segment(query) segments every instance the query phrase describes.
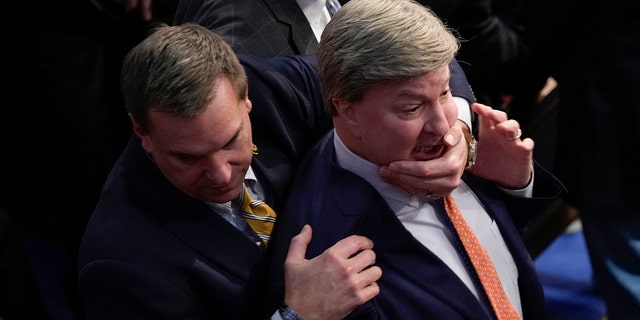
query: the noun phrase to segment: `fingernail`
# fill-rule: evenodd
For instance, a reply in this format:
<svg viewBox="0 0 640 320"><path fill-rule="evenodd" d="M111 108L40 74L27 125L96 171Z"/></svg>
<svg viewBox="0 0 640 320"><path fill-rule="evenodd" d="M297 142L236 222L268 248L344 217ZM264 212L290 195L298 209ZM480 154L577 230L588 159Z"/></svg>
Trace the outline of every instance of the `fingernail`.
<svg viewBox="0 0 640 320"><path fill-rule="evenodd" d="M452 134L447 134L444 138L445 141L450 145L456 144L455 143L455 139Z"/></svg>

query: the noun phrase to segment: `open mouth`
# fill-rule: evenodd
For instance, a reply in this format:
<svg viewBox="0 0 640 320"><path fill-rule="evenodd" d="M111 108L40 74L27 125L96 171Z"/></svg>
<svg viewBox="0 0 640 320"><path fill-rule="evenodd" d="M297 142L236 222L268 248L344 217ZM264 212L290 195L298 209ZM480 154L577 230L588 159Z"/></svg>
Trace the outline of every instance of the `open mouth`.
<svg viewBox="0 0 640 320"><path fill-rule="evenodd" d="M440 157L445 147L441 144L434 146L418 146L413 149L412 154L412 158L416 160L430 160L435 158Z"/></svg>

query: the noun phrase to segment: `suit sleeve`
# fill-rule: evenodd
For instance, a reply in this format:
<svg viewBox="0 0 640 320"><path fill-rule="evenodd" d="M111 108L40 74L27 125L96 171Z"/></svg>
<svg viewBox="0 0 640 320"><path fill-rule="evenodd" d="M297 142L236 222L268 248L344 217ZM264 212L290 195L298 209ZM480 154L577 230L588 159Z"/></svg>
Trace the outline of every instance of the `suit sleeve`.
<svg viewBox="0 0 640 320"><path fill-rule="evenodd" d="M470 128L474 128L475 117L470 105L476 101L474 94L463 70L458 61L454 58L449 65L451 77L450 82L450 86L453 96L460 99L455 102L458 108L458 118L467 124Z"/></svg>
<svg viewBox="0 0 640 320"><path fill-rule="evenodd" d="M277 212L288 187L294 176L301 161L313 144L332 128L331 118L325 108L320 86L315 56L286 56L268 59L242 53L239 57L247 73L249 84L249 97L253 105L250 115L253 132L253 141L259 148L259 155L252 164L261 182L267 182L267 194L273 198L270 203Z"/></svg>

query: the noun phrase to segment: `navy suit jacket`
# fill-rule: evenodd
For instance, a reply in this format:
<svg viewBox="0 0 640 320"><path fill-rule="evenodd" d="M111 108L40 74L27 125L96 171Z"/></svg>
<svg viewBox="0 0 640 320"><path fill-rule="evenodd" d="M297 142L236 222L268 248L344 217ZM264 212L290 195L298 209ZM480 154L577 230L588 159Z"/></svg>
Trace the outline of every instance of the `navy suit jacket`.
<svg viewBox="0 0 640 320"><path fill-rule="evenodd" d="M436 256L413 237L403 226L378 192L363 179L336 165L332 131L309 153L309 157L300 169L301 174L292 187L278 223L278 232L274 240L273 278L270 285L274 303L278 304L283 296L282 285L283 263L291 238L299 232L305 223L311 224L313 231L313 238L307 250L307 258L315 257L342 238L354 234L364 235L373 240L376 257L376 264L382 268L382 277L378 282L381 291L379 295L352 313L348 319L473 319L484 320L493 319L489 305L480 303L452 271ZM562 184L545 170L536 165L534 194L542 197L527 199L507 196L492 183L465 175L464 180L471 187L497 224L514 259L519 273L518 280L524 315L524 319L545 319L545 303L542 288L535 271L533 263L509 214L509 210L514 213L528 215L539 213L564 191Z"/></svg>
<svg viewBox="0 0 640 320"><path fill-rule="evenodd" d="M225 39L232 47L236 53L250 53L267 57L294 54L315 54L318 46L318 42L304 14L295 0L183 0L178 3L174 19L174 23L194 22L214 31Z"/></svg>

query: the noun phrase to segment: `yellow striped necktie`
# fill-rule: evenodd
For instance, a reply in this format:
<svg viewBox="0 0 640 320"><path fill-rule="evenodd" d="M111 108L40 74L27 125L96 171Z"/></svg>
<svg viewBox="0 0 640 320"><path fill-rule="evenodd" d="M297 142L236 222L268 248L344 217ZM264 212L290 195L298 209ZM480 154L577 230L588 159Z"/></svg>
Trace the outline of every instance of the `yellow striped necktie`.
<svg viewBox="0 0 640 320"><path fill-rule="evenodd" d="M444 198L444 204L445 210L470 260L490 301L491 305L499 320L506 319L522 319L511 303L506 295L501 283L494 265L488 253L464 219L451 196L448 196Z"/></svg>
<svg viewBox="0 0 640 320"><path fill-rule="evenodd" d="M239 201L241 205L240 206L241 214L251 228L262 241L265 245L268 245L276 218L276 212L262 200L256 200L252 199L246 186L244 186L244 191L241 195Z"/></svg>

